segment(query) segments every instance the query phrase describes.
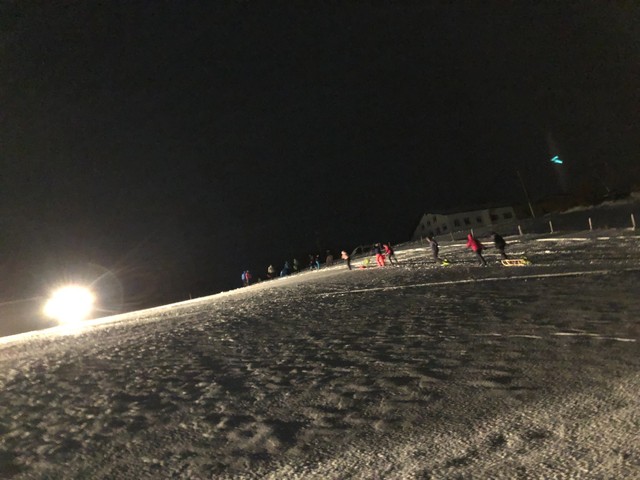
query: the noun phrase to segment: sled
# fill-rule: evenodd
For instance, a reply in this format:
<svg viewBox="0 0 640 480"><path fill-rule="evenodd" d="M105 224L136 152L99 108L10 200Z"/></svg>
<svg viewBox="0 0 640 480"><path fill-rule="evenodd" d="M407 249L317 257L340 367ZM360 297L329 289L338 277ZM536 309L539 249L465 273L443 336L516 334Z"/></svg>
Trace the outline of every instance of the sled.
<svg viewBox="0 0 640 480"><path fill-rule="evenodd" d="M516 259L505 259L501 260L502 265L505 266L524 266L531 265L531 263L528 259L524 258L520 258Z"/></svg>

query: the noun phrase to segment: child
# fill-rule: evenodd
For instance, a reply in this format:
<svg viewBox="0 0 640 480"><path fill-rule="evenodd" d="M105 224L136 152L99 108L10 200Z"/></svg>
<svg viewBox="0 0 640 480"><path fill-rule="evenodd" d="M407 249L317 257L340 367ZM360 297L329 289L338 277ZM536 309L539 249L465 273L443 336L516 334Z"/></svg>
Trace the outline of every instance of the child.
<svg viewBox="0 0 640 480"><path fill-rule="evenodd" d="M385 265L385 258L382 252L382 248L378 242L374 247L374 251L376 259L376 264L377 262L378 267L384 267Z"/></svg>
<svg viewBox="0 0 640 480"><path fill-rule="evenodd" d="M437 263L443 264L444 263L439 257L439 246L438 242L434 239L432 235L427 236L428 243L429 242L434 260Z"/></svg>
<svg viewBox="0 0 640 480"><path fill-rule="evenodd" d="M391 247L389 242L383 245L383 247L386 255L392 265L394 264L394 260L396 265L398 265L398 261L396 257L395 256L394 251Z"/></svg>
<svg viewBox="0 0 640 480"><path fill-rule="evenodd" d="M496 250L497 249L500 254L502 259L507 259L508 257L505 252L506 242L502 236L495 232L493 232L493 239Z"/></svg>
<svg viewBox="0 0 640 480"><path fill-rule="evenodd" d="M341 251L341 258L346 261L347 267L350 271L352 269L351 264L350 257L349 255L345 250Z"/></svg>
<svg viewBox="0 0 640 480"><path fill-rule="evenodd" d="M468 234L467 248L471 248L479 260L481 266L487 266L486 261L482 255L483 246L472 234Z"/></svg>

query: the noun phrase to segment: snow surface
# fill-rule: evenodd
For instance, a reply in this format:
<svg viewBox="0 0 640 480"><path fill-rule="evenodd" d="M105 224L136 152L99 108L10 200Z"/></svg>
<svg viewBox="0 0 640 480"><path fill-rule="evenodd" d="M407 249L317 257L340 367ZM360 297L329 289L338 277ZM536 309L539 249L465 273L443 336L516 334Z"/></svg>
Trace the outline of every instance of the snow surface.
<svg viewBox="0 0 640 480"><path fill-rule="evenodd" d="M485 254L491 266L480 268L462 243L441 244L441 255L453 261L450 267L435 266L426 245L410 244L397 253L401 266L348 271L343 265L264 283L207 298L87 323L81 330L55 329L1 339L0 348L0 477L20 479L292 478L335 479L640 478L640 288L640 239L635 232L622 230L557 236L509 238L508 254L527 256L534 264L526 267L501 267L491 249Z"/></svg>

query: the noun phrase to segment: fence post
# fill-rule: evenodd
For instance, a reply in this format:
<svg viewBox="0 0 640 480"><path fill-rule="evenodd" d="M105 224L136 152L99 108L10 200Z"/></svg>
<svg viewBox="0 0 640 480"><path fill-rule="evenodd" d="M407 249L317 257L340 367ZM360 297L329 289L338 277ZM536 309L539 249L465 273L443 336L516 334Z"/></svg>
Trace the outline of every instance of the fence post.
<svg viewBox="0 0 640 480"><path fill-rule="evenodd" d="M520 225L518 225L518 227L519 235L522 236L523 234L523 233L522 229Z"/></svg>
<svg viewBox="0 0 640 480"><path fill-rule="evenodd" d="M591 217L588 217L589 228L591 232L593 229L592 221Z"/></svg>
<svg viewBox="0 0 640 480"><path fill-rule="evenodd" d="M470 230L471 235L474 236L475 236L474 233L474 231L472 227Z"/></svg>
<svg viewBox="0 0 640 480"><path fill-rule="evenodd" d="M632 229L635 230L636 228L636 224L635 217L633 213L631 213L631 215Z"/></svg>
<svg viewBox="0 0 640 480"><path fill-rule="evenodd" d="M549 220L550 233L554 233L552 222L553 221Z"/></svg>

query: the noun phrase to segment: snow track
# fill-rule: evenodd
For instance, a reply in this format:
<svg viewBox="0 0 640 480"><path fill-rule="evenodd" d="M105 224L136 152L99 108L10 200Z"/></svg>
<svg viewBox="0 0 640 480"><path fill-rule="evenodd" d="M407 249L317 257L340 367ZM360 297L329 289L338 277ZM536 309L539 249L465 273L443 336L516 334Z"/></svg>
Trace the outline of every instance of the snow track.
<svg viewBox="0 0 640 480"><path fill-rule="evenodd" d="M349 290L327 293L317 294L323 296L341 295L359 293L373 293L381 291L387 291L427 287L450 285L456 285L483 282L506 281L522 280L552 278L557 277L567 277L589 275L605 275L623 272L640 272L640 268L627 268L620 270L593 270L538 274L520 275L516 275L504 277L488 277L465 279L402 285L381 287L374 287L365 289Z"/></svg>
<svg viewBox="0 0 640 480"><path fill-rule="evenodd" d="M15 479L101 479L388 478L393 479L640 478L640 357L638 353L640 298L636 293L640 277L637 238L613 232L608 240L543 243L524 238L517 245L535 264L523 268L477 267L471 254L460 247L444 245L453 266L444 268L432 264L425 249L399 250L400 267L349 271L340 266L205 298L93 322L76 331L51 330L13 338L0 345L0 477Z"/></svg>

